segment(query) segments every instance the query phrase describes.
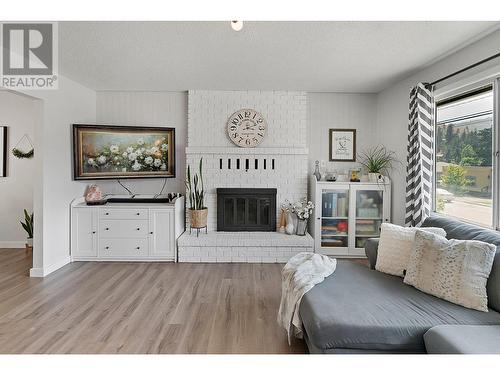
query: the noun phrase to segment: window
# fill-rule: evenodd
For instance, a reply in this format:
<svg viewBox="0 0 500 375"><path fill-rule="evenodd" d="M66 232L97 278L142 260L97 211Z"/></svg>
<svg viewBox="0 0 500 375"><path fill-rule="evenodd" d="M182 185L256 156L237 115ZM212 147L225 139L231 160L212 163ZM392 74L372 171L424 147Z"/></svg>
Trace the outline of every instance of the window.
<svg viewBox="0 0 500 375"><path fill-rule="evenodd" d="M435 154L435 208L437 212L482 225L493 227L493 143L494 123L493 119L494 97L493 86L488 86L477 90L437 102L436 111Z"/></svg>

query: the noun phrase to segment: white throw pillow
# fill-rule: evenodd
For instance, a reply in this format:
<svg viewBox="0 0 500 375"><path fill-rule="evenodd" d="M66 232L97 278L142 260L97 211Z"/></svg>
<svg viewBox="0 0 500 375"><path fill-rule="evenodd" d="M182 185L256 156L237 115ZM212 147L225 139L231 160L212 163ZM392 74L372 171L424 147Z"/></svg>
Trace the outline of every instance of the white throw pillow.
<svg viewBox="0 0 500 375"><path fill-rule="evenodd" d="M428 227L417 228L411 227L404 227L384 222L381 226L381 232L380 236L375 269L381 272L402 277L404 276L404 272L407 268L410 257L413 247L415 232L419 229L427 231L445 237L447 232L442 228Z"/></svg>
<svg viewBox="0 0 500 375"><path fill-rule="evenodd" d="M418 230L415 235L414 248L410 258L404 282L424 292L471 309L487 312L487 294L486 287L488 278L491 271L496 251L496 246L484 242L472 240L449 240L437 235Z"/></svg>

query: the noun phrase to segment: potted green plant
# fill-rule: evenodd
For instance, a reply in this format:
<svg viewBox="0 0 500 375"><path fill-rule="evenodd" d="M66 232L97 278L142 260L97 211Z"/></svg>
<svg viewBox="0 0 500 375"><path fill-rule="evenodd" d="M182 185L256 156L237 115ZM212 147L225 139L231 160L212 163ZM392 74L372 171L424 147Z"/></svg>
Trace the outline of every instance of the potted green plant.
<svg viewBox="0 0 500 375"><path fill-rule="evenodd" d="M195 173L192 177L190 167L188 164L187 170L186 189L186 193L189 199L190 205L190 218L191 228L205 228L207 225L208 208L204 206L204 187L202 169L202 162L203 158L201 158L199 164L199 174Z"/></svg>
<svg viewBox="0 0 500 375"><path fill-rule="evenodd" d="M359 155L360 163L367 170L368 176L370 182L382 182L384 179L384 175L388 175L394 164L399 162L395 156L395 152L387 150L386 146L377 146L363 152Z"/></svg>
<svg viewBox="0 0 500 375"><path fill-rule="evenodd" d="M25 222L21 221L20 222L27 234L27 238L26 247L28 249L32 249L33 245L33 213L29 214L27 210L25 208L24 210L24 221Z"/></svg>

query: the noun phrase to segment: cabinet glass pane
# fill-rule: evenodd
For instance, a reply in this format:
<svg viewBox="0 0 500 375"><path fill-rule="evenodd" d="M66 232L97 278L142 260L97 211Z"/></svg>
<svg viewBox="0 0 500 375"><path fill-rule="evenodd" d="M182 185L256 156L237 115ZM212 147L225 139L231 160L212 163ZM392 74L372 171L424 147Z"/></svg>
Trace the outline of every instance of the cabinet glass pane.
<svg viewBox="0 0 500 375"><path fill-rule="evenodd" d="M348 222L349 200L349 190L322 190L322 196L321 219L321 247L348 247Z"/></svg>
<svg viewBox="0 0 500 375"><path fill-rule="evenodd" d="M321 218L342 218L346 219L348 217L349 199L349 190L322 190L322 201Z"/></svg>
<svg viewBox="0 0 500 375"><path fill-rule="evenodd" d="M366 239L370 238L379 237L380 233L380 228L383 216L383 191L364 190L356 191L355 234L355 247L360 248L364 247Z"/></svg>

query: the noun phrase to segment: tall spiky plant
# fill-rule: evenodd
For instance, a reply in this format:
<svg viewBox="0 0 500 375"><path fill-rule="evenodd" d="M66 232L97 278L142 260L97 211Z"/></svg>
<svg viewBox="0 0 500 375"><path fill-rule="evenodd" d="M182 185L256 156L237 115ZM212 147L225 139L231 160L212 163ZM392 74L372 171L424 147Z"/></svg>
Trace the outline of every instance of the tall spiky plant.
<svg viewBox="0 0 500 375"><path fill-rule="evenodd" d="M188 164L187 171L187 178L185 182L186 186L186 191L189 198L191 210L201 210L206 208L204 204L204 188L202 168L202 162L203 158L201 158L199 164L199 174L194 174L192 178L191 174L191 170Z"/></svg>
<svg viewBox="0 0 500 375"><path fill-rule="evenodd" d="M33 219L34 215L33 213L29 214L25 208L24 210L24 214L25 222L20 221L21 224L24 229L27 233L28 237L26 238L31 239L33 238Z"/></svg>
<svg viewBox="0 0 500 375"><path fill-rule="evenodd" d="M387 150L385 146L379 146L369 149L365 151L360 154L360 164L365 167L368 173L380 173L388 175L390 171L399 161L396 156L395 152Z"/></svg>

